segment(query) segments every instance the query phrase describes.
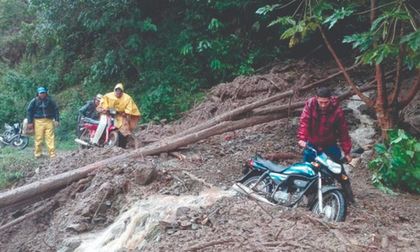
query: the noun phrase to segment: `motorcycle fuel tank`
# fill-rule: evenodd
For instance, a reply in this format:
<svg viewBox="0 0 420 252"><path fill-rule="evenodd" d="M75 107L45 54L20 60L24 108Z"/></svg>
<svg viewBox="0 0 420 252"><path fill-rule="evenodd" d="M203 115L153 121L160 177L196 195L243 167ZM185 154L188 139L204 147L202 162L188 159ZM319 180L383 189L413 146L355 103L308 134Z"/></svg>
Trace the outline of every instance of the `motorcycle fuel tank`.
<svg viewBox="0 0 420 252"><path fill-rule="evenodd" d="M284 174L291 175L293 174L300 175L308 177L312 177L316 175L315 171L312 168L310 163L304 162L306 163L298 163L294 164L287 168L282 172Z"/></svg>

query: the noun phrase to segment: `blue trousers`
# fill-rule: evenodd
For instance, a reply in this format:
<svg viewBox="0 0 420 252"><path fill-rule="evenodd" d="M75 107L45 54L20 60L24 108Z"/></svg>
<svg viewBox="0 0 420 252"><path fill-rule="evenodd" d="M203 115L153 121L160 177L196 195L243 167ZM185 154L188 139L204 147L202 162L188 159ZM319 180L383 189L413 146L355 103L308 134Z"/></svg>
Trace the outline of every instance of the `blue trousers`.
<svg viewBox="0 0 420 252"><path fill-rule="evenodd" d="M335 144L322 149L322 151L333 160L335 161L339 161L341 158L342 157L341 150L338 146L339 145ZM306 148L303 151L303 161L305 162L309 162L314 161L315 157L315 153ZM309 143L308 144L309 146L317 150L317 151L320 149L315 146Z"/></svg>

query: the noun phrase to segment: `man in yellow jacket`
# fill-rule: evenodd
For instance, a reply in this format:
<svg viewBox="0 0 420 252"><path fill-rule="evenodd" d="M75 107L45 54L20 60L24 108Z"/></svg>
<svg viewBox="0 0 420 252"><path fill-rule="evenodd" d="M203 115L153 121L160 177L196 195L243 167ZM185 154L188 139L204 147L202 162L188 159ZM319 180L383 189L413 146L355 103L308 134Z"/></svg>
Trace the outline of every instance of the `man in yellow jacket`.
<svg viewBox="0 0 420 252"><path fill-rule="evenodd" d="M114 91L106 94L102 97L101 101L98 107L98 111L103 113L111 109L115 109L117 113L116 118L115 125L123 136L127 136L131 134L135 128L137 124L140 119L141 115L139 110L133 99L128 94L124 93L124 88L122 83L118 83L114 88ZM103 133L104 129L106 128L107 118L105 114L102 114L100 118L98 128L93 139L92 140L92 144L98 144L98 142Z"/></svg>

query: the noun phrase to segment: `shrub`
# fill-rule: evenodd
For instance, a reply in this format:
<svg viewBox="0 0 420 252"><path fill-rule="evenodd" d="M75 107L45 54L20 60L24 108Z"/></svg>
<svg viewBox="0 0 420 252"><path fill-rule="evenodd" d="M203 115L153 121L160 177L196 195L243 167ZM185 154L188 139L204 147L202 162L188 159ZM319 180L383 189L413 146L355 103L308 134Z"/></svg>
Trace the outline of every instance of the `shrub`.
<svg viewBox="0 0 420 252"><path fill-rule="evenodd" d="M389 192L391 191L388 187L398 188L402 190L414 193L420 193L420 143L419 141L402 130L394 130L389 132L389 141L385 144L378 144L375 146L376 158L369 163L369 168L374 171L373 179L373 184L383 191Z"/></svg>

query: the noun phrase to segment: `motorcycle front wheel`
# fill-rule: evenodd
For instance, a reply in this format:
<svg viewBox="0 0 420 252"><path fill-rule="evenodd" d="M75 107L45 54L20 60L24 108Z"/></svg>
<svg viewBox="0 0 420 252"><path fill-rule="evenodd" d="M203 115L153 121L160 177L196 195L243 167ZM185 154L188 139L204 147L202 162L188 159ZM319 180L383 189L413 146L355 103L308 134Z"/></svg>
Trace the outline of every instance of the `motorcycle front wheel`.
<svg viewBox="0 0 420 252"><path fill-rule="evenodd" d="M15 138L12 142L12 146L20 150L22 150L28 145L29 139L27 136L22 136Z"/></svg>
<svg viewBox="0 0 420 252"><path fill-rule="evenodd" d="M319 210L319 203L318 198L315 202L311 209L312 212L317 215L322 216L323 219L327 221L333 221L338 222L345 221L347 204L345 200L344 196L342 192L338 190L332 190L323 194L323 213L321 214Z"/></svg>

